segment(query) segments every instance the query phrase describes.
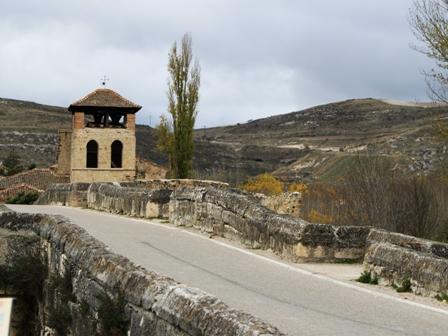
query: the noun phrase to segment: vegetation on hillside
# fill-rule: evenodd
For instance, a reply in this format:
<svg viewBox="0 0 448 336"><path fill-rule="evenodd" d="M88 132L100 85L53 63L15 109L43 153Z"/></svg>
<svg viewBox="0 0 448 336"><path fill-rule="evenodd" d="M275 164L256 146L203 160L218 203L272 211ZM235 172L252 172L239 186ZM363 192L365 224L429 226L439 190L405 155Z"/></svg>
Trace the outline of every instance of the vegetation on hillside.
<svg viewBox="0 0 448 336"><path fill-rule="evenodd" d="M14 151L10 151L7 157L3 160L2 165L0 168L0 175L9 176L14 175L24 170L21 164L20 156Z"/></svg>
<svg viewBox="0 0 448 336"><path fill-rule="evenodd" d="M267 173L265 173L252 178L251 178L241 186L243 190L254 193L261 193L267 195L276 195L281 194L284 190L284 184L279 180L272 175Z"/></svg>
<svg viewBox="0 0 448 336"><path fill-rule="evenodd" d="M332 183L317 182L308 185L308 190L304 193L302 213L304 218L310 221L339 225L367 225L424 238L448 241L448 210L446 206L448 199L448 185L443 175L422 176L405 174L395 169L392 161L382 157L371 156L367 157L358 157L350 172L343 178Z"/></svg>

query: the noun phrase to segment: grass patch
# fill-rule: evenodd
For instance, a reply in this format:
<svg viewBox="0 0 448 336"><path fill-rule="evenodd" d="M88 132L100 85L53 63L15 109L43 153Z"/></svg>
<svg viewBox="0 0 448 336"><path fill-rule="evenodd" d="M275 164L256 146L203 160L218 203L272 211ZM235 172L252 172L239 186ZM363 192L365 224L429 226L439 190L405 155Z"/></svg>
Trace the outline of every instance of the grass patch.
<svg viewBox="0 0 448 336"><path fill-rule="evenodd" d="M338 259L334 262L337 264L355 264L359 263L359 261L354 259Z"/></svg>
<svg viewBox="0 0 448 336"><path fill-rule="evenodd" d="M378 279L376 276L372 276L372 273L370 272L364 271L357 280L358 282L363 283L374 285L377 285L378 283Z"/></svg>

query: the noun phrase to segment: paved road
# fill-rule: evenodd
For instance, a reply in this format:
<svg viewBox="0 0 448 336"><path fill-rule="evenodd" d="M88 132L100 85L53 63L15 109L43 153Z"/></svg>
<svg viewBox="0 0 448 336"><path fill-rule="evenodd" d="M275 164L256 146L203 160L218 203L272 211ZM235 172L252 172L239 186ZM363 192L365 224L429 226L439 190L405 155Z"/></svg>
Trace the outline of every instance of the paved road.
<svg viewBox="0 0 448 336"><path fill-rule="evenodd" d="M229 305L251 313L272 323L290 335L448 335L448 310L439 312L421 305L403 302L395 298L307 272L297 268L261 257L251 253L199 235L154 222L121 217L89 210L50 206L11 206L14 210L26 212L38 212L64 215L74 223L81 226L98 239L109 245L112 250L149 269L158 271L190 286L200 288L221 298Z"/></svg>

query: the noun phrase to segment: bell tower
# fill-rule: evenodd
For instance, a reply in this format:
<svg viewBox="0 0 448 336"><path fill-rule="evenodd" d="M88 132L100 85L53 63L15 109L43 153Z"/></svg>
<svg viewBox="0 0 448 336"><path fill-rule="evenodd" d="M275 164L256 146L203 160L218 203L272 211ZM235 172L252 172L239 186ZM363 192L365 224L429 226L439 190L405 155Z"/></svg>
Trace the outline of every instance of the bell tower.
<svg viewBox="0 0 448 336"><path fill-rule="evenodd" d="M59 144L58 171L69 174L71 182L114 182L131 181L135 179L136 169L135 113L141 110L140 106L128 100L109 88L99 88L70 105L68 109L72 114L72 132L60 131L60 140L64 142ZM63 153L63 148L70 148L70 157Z"/></svg>

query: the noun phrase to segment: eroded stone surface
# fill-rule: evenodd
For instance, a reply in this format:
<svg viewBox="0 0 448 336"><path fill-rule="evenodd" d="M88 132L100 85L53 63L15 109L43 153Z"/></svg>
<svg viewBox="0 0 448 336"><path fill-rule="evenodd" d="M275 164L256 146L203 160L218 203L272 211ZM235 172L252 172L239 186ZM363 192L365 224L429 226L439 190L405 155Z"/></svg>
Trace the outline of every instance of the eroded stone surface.
<svg viewBox="0 0 448 336"><path fill-rule="evenodd" d="M110 252L105 245L89 235L82 229L72 224L62 217L37 214L20 214L12 212L2 212L0 216L0 228L13 232L20 230L30 230L40 237L41 245L46 256L50 272L62 274L68 271L71 275L74 294L76 299L68 303L72 317L71 330L73 335L85 335L94 327L99 305L98 296L102 293L116 294L118 290L124 292L126 303L126 311L129 318L131 335L261 335L282 335L277 329L263 321L248 314L230 308L218 299L200 290L187 287L155 272L148 271L135 265L126 258ZM85 313L85 304L89 306Z"/></svg>
<svg viewBox="0 0 448 336"><path fill-rule="evenodd" d="M323 224L312 224L300 219L293 218L289 216L277 214L261 205L256 198L248 194L232 189L219 189L211 187L201 188L186 188L175 189L171 197L169 213L170 222L179 226L194 227L206 232L232 239L240 239L245 245L254 248L270 249L288 259L295 261L334 261L338 259L349 260L362 260L367 236L370 229L366 227L340 227Z"/></svg>
<svg viewBox="0 0 448 336"><path fill-rule="evenodd" d="M364 261L365 270L372 273L381 280L389 284L401 285L405 279L410 279L413 292L424 295L432 296L439 293L448 291L448 244L444 244L401 234L381 230L373 229L368 237L368 246Z"/></svg>

